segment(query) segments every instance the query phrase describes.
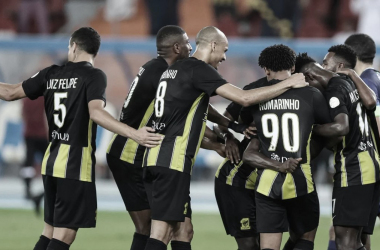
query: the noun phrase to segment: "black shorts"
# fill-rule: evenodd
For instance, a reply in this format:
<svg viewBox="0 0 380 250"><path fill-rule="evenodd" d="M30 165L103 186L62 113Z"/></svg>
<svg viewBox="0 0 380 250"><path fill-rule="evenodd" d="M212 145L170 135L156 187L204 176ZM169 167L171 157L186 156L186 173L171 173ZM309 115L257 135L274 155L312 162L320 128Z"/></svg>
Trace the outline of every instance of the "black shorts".
<svg viewBox="0 0 380 250"><path fill-rule="evenodd" d="M107 155L107 162L110 169L112 173L125 205L127 211L140 211L145 210L150 208L142 177L143 175L143 169L141 164L137 165L134 165L121 160L108 154Z"/></svg>
<svg viewBox="0 0 380 250"><path fill-rule="evenodd" d="M153 220L165 221L184 222L186 216L187 217L191 218L190 193L190 181L191 177L189 174L163 167L151 166L143 167L143 179L149 202L151 209L151 216Z"/></svg>
<svg viewBox="0 0 380 250"><path fill-rule="evenodd" d="M226 232L228 234L236 238L244 238L251 237L255 236L256 232L256 214L255 191L243 188L228 185L223 181L215 177L215 196Z"/></svg>
<svg viewBox="0 0 380 250"><path fill-rule="evenodd" d="M276 233L287 232L289 229L298 235L300 235L313 230L319 226L319 217L320 213L319 206L319 200L316 191L312 192L312 193L291 199L283 200L276 200L256 192L256 207L257 229L258 233Z"/></svg>
<svg viewBox="0 0 380 250"><path fill-rule="evenodd" d="M361 185L345 187L334 187L332 199L333 199L332 205L333 211L333 226L358 227L363 227L363 233L368 234L372 234L373 232L378 210L380 194L380 182L373 184Z"/></svg>
<svg viewBox="0 0 380 250"><path fill-rule="evenodd" d="M76 180L53 177L51 176L43 175L43 181L45 193L44 196L44 219L46 223L55 227L74 228L90 228L96 226L97 206L96 191L95 182L87 182Z"/></svg>
<svg viewBox="0 0 380 250"><path fill-rule="evenodd" d="M39 138L27 137L25 138L26 152L26 157L25 161L24 166L34 166L35 160L35 155L38 151L39 154L40 152L42 159L48 146L48 140L44 138Z"/></svg>

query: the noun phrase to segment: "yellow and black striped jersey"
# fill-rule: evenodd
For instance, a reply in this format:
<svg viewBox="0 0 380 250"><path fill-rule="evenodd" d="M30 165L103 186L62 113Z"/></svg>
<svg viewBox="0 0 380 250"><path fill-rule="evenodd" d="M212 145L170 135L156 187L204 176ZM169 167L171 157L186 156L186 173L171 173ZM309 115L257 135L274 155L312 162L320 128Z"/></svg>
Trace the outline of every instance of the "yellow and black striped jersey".
<svg viewBox="0 0 380 250"><path fill-rule="evenodd" d="M257 176L257 170L246 164L241 161L237 164L233 164L228 158L225 158L218 168L215 177L223 181L228 185L238 187L254 190ZM249 139L244 139L241 143L239 147L239 152L240 150L241 157L247 147L249 143Z"/></svg>
<svg viewBox="0 0 380 250"><path fill-rule="evenodd" d="M256 183L256 191L261 194L268 196L274 199L289 199L305 195L315 190L313 178L310 165L311 157L310 145L312 130L314 124L322 124L330 122L327 105L323 96L320 91L312 87L305 87L297 89L291 89L279 96L270 100L248 108L244 108L241 113L242 120L248 124L254 121L257 128L257 135L260 142L260 152L267 157L280 162L284 162L289 158L302 158L301 163L293 173L283 173L267 169L258 169L258 175ZM275 84L279 80L272 80L263 86Z"/></svg>
<svg viewBox="0 0 380 250"><path fill-rule="evenodd" d="M94 170L96 145L95 145L97 125L90 118L88 104L90 101L98 99L105 101L105 91L107 83L105 74L101 70L94 68L89 62L79 62L77 63L69 62L63 66L58 66L54 65L45 69L23 82L22 86L25 92L26 96L33 100L44 95L46 117L47 117L49 128L49 137L50 143L43 158L41 174L62 178L66 178L89 182L95 181L95 174Z"/></svg>
<svg viewBox="0 0 380 250"><path fill-rule="evenodd" d="M158 57L149 61L140 68L136 77L132 83L128 94L122 109L120 117L120 121L136 129L143 127L151 123L151 120L154 109L154 100L159 81L161 76L168 66L167 62L162 57L158 56ZM128 138L115 134L110 142L107 153L115 157L132 164L141 165L143 160L143 156L146 148L136 142Z"/></svg>
<svg viewBox="0 0 380 250"><path fill-rule="evenodd" d="M163 73L156 93L155 104L155 110L152 122L152 127L155 128L157 133L165 135L161 145L146 150L144 157L144 166L154 166L167 167L174 170L190 174L201 142L203 137L206 123L209 101L209 97L215 94L215 90L221 86L227 83L214 68L202 61L192 57L186 59L180 60L172 65Z"/></svg>
<svg viewBox="0 0 380 250"><path fill-rule="evenodd" d="M335 158L335 168L336 172L334 176L334 186L339 187L345 187L349 186L370 184L379 181L379 158L377 146L378 139L377 127L373 112L365 109L360 100L359 94L353 82L349 77L343 75L331 78L324 93L326 100L329 104L331 119L341 113L347 114L349 119L349 133L343 138L342 142L338 144L334 150Z"/></svg>

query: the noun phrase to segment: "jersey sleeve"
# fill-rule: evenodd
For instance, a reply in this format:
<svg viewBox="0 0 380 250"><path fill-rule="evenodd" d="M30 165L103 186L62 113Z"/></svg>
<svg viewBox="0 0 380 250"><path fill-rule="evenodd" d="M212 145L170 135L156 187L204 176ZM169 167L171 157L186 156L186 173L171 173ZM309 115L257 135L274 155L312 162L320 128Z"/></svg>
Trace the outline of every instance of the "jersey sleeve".
<svg viewBox="0 0 380 250"><path fill-rule="evenodd" d="M340 113L349 114L346 106L346 102L347 102L345 94L347 93L345 89L336 84L329 84L329 85L325 91L325 98L329 107L330 112L330 116L332 120Z"/></svg>
<svg viewBox="0 0 380 250"><path fill-rule="evenodd" d="M242 106L241 105L234 102L231 102L227 107L226 109L228 112L232 117L235 121L238 121L240 112L242 108Z"/></svg>
<svg viewBox="0 0 380 250"><path fill-rule="evenodd" d="M47 73L51 67L49 67L42 70L23 82L22 86L26 95L29 99L34 100L41 96L43 96L43 94L46 88L46 77Z"/></svg>
<svg viewBox="0 0 380 250"><path fill-rule="evenodd" d="M317 124L323 124L331 122L331 120L329 114L329 110L325 99L321 92L319 90L315 89L313 93L313 107L315 122Z"/></svg>
<svg viewBox="0 0 380 250"><path fill-rule="evenodd" d="M221 76L215 69L208 65L203 64L194 68L193 71L192 77L194 86L202 91L203 91L210 96L216 95L215 90L221 86L227 83L227 81L221 77Z"/></svg>
<svg viewBox="0 0 380 250"><path fill-rule="evenodd" d="M100 70L99 70L93 74L87 79L86 84L86 91L87 101L88 103L93 100L98 100L96 99L103 100L106 104L105 92L107 84L107 79L105 73Z"/></svg>

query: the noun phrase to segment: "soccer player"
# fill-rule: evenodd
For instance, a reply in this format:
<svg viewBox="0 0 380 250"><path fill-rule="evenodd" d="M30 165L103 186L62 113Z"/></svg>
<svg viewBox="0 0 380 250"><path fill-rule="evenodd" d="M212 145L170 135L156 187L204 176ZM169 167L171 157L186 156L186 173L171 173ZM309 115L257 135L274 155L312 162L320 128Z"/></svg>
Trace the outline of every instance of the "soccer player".
<svg viewBox="0 0 380 250"><path fill-rule="evenodd" d="M313 124L323 124L329 122L328 109L323 96L318 89L310 87L305 87L288 91L277 97L242 110L241 117L245 124L254 122L257 128L257 138L253 139L244 154L242 161L253 167L257 167L256 194L256 207L257 231L260 235L260 245L261 249L279 250L283 232L290 231L291 239L287 243L285 249L293 249L312 250L314 246L314 240L319 221L319 202L314 183L310 165L311 157L311 151L310 146ZM289 77L294 69L296 58L295 51L284 45L275 45L267 48L262 51L259 58L259 65L264 69L267 76L267 81L256 87L276 85L280 81Z"/></svg>
<svg viewBox="0 0 380 250"><path fill-rule="evenodd" d="M127 97L122 109L120 117L120 121L136 129L143 127L152 122L150 121L154 108L154 99L161 75L171 64L180 59L187 58L192 49L185 31L179 26L170 25L160 29L157 35L156 40L157 52L158 56L140 67L138 74L132 83ZM115 134L110 143L107 153L107 161L120 192L127 210L129 213L135 226L135 232L132 243L131 250L143 250L150 235L151 219L151 213L147 197L142 178L142 164L145 148L129 138ZM171 243L174 250L178 243L174 238ZM191 229L186 241L190 242L192 235ZM189 213L185 221L191 225Z"/></svg>
<svg viewBox="0 0 380 250"><path fill-rule="evenodd" d="M157 132L165 137L160 146L146 150L144 157L144 168L143 172L144 184L147 191L152 214L152 221L151 234L145 249L150 250L166 249L172 233L177 231L178 223L183 221L188 207L188 202L191 171L204 133L209 97L217 94L245 106L271 98L280 94L293 87L305 86L303 75L297 74L275 86L253 90L244 91L230 84L220 76L216 70L219 65L226 59L225 54L228 49L228 42L226 36L218 29L212 26L201 29L196 38L196 50L192 57L178 61L172 65L162 75L156 94L153 125ZM190 249L190 245L188 245L182 249Z"/></svg>
<svg viewBox="0 0 380 250"><path fill-rule="evenodd" d="M334 136L340 131L340 135L343 135L343 140L334 148L336 172L334 176L333 201L333 222L336 238L337 249L365 249L361 241L362 233L372 235L378 208L380 191L379 186L379 164L378 149L379 135L373 131L377 131L376 121L371 118L371 109L375 109L376 101L371 90L363 83L356 82L356 87L348 76L338 76L334 73L324 69L305 53L297 57L296 72L303 72L308 81L318 83L324 90L325 97L330 109L330 117L339 124L329 124L315 127L314 132L327 136ZM331 60L323 66L342 63L344 56L332 55ZM331 69L338 69L340 65L331 65Z"/></svg>
<svg viewBox="0 0 380 250"><path fill-rule="evenodd" d="M34 249L39 250L59 250L68 249L74 240L78 229L83 228L95 227L97 208L95 182L95 144L97 124L111 131L133 139L139 144L150 147L160 144L161 136L151 133L153 129L145 127L137 130L119 122L104 110L105 102L106 76L101 70L93 67L95 58L100 46L100 36L95 30L89 27L83 27L73 33L69 42L68 51L68 63L62 67L54 65L42 70L24 82L15 85L0 83L0 99L10 101L27 97L33 100L43 95L45 102L45 109L49 127L49 145L46 150L42 165L42 170L45 195L45 209L44 214L45 226L41 236Z"/></svg>

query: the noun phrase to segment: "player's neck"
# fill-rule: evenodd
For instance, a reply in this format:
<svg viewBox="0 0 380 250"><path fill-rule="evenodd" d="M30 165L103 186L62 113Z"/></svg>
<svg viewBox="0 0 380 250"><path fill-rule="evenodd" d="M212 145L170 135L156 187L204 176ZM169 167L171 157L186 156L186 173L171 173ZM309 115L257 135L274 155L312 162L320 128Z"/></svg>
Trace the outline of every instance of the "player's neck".
<svg viewBox="0 0 380 250"><path fill-rule="evenodd" d="M267 75L267 80L269 81L274 79L281 80L281 81L287 79L291 74L289 70L283 70L285 71L280 71L276 72L270 71L269 75Z"/></svg>
<svg viewBox="0 0 380 250"><path fill-rule="evenodd" d="M373 67L373 64L369 63L365 63L358 60L354 70L355 70L358 75L360 76L364 70L367 70L365 69L369 68Z"/></svg>
<svg viewBox="0 0 380 250"><path fill-rule="evenodd" d="M192 56L193 57L197 59L206 62L204 63L209 63L210 59L209 53L206 53L206 52L202 50L197 47L195 51Z"/></svg>
<svg viewBox="0 0 380 250"><path fill-rule="evenodd" d="M92 55L88 54L86 54L82 53L82 54L77 55L72 62L75 63L79 62L83 62L85 61L91 63L94 67L94 57Z"/></svg>

